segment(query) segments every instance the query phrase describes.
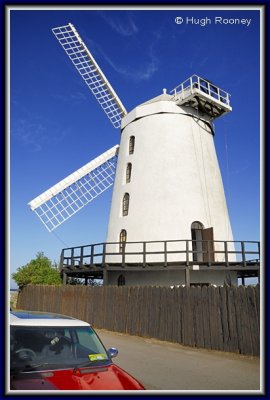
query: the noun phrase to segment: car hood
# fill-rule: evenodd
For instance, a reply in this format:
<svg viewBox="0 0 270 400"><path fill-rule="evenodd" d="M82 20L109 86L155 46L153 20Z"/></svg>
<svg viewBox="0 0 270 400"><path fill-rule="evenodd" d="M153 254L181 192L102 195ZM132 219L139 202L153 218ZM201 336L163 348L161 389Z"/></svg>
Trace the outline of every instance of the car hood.
<svg viewBox="0 0 270 400"><path fill-rule="evenodd" d="M144 387L134 378L119 367L113 364L112 365L94 368L92 367L63 370L58 370L26 373L22 373L16 376L11 378L11 390L144 390Z"/></svg>

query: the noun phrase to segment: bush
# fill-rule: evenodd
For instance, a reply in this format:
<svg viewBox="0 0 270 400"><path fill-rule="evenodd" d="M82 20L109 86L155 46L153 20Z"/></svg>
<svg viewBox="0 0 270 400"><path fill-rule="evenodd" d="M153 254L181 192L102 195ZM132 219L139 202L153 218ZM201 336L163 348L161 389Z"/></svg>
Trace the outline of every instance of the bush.
<svg viewBox="0 0 270 400"><path fill-rule="evenodd" d="M49 259L45 256L43 252L38 252L35 259L31 260L29 263L24 266L18 268L16 272L12 274L12 278L17 284L20 288L26 285L31 284L57 285L62 285L60 273L55 264Z"/></svg>

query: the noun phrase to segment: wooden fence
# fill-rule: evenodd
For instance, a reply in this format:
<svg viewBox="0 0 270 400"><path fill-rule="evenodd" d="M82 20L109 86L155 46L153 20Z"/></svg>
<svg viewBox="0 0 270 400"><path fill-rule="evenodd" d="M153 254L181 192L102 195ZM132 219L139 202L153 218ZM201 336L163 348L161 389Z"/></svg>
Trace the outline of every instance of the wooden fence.
<svg viewBox="0 0 270 400"><path fill-rule="evenodd" d="M249 286L231 287L227 286L219 287L149 287L109 286L97 287L74 285L51 286L31 285L24 288L19 295L17 308L28 310L35 310L59 313L75 317L89 322L95 327L135 335L173 342L188 346L217 350L255 356L260 356L260 291L259 284L255 287Z"/></svg>

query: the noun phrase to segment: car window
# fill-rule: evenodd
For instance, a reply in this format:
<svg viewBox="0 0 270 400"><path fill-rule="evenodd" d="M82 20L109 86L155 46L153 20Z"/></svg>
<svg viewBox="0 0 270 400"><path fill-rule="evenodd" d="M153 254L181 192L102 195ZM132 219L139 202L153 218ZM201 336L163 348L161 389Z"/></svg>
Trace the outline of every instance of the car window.
<svg viewBox="0 0 270 400"><path fill-rule="evenodd" d="M37 370L48 369L71 368L89 363L100 364L111 362L104 347L97 336L94 330L90 327L27 327L11 326L10 341L10 354L11 370L25 372L32 369Z"/></svg>
<svg viewBox="0 0 270 400"><path fill-rule="evenodd" d="M108 360L108 357L106 351L100 341L96 334L92 328L87 328L81 327L83 328L77 328L75 332L76 332L78 342L77 345L77 354L78 358L87 358L91 361Z"/></svg>
<svg viewBox="0 0 270 400"><path fill-rule="evenodd" d="M100 351L103 349L99 346L101 345L100 341L97 336L93 329L85 329L84 327L82 328L77 328L76 331L78 338L79 343L84 346L90 349L92 349L96 351Z"/></svg>

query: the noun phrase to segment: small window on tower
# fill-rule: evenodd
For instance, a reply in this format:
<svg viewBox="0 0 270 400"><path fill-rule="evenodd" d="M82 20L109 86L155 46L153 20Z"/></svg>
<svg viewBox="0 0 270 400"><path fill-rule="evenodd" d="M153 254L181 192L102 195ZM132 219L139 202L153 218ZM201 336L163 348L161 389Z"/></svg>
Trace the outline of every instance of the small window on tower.
<svg viewBox="0 0 270 400"><path fill-rule="evenodd" d="M130 197L128 193L125 193L124 197L123 198L123 216L127 216L128 215L129 205L129 201Z"/></svg>
<svg viewBox="0 0 270 400"><path fill-rule="evenodd" d="M125 229L122 229L120 233L119 247L119 251L122 252L125 246L125 245L127 238L127 233Z"/></svg>
<svg viewBox="0 0 270 400"><path fill-rule="evenodd" d="M127 164L126 173L126 183L129 183L131 180L131 176L132 164L130 163Z"/></svg>
<svg viewBox="0 0 270 400"><path fill-rule="evenodd" d="M133 154L134 153L135 141L135 137L133 136L131 136L129 140L129 154Z"/></svg>

